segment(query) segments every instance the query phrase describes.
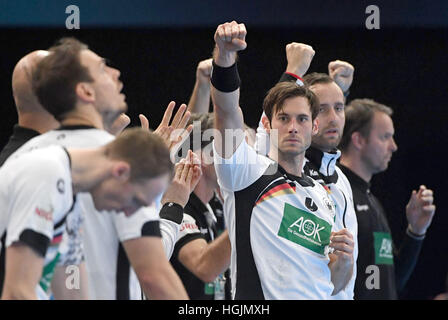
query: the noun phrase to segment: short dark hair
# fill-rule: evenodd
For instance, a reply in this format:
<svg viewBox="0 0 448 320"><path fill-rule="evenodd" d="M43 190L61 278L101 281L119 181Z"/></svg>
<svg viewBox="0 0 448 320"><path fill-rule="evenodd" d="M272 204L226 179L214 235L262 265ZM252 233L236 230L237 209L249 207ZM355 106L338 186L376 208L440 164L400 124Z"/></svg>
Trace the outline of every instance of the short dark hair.
<svg viewBox="0 0 448 320"><path fill-rule="evenodd" d="M170 158L170 151L162 138L155 134L140 128L131 128L125 130L114 140L105 146L106 150L106 155L112 159L116 159L125 161L130 164L131 169L130 180L133 182L158 177L167 173L172 175L174 166Z"/></svg>
<svg viewBox="0 0 448 320"><path fill-rule="evenodd" d="M394 111L388 106L379 103L371 99L356 99L351 101L345 109L345 125L343 135L338 148L342 151L346 151L351 142L351 137L354 132L359 132L363 137L368 138L372 127L372 122L375 112L381 112L386 114L391 117Z"/></svg>
<svg viewBox="0 0 448 320"><path fill-rule="evenodd" d="M334 81L328 74L322 73L318 73L314 72L304 76L304 79L303 77L305 84L309 87L318 84L325 84L334 83Z"/></svg>
<svg viewBox="0 0 448 320"><path fill-rule="evenodd" d="M61 38L57 44L49 49L50 54L44 58L38 63L34 72L32 82L34 91L42 106L59 121L63 119L65 114L75 108L77 98L75 89L77 84L81 82L94 82L87 68L81 64L80 57L80 51L89 49L86 45L74 38Z"/></svg>
<svg viewBox="0 0 448 320"><path fill-rule="evenodd" d="M316 118L319 111L319 102L317 96L310 90L305 86L298 86L296 83L287 81L288 82L281 82L277 83L274 87L269 90L263 102L263 109L266 115L270 122L272 121L272 118L275 113L281 110L286 99L297 97L303 97L307 99L309 104L312 117L312 121Z"/></svg>

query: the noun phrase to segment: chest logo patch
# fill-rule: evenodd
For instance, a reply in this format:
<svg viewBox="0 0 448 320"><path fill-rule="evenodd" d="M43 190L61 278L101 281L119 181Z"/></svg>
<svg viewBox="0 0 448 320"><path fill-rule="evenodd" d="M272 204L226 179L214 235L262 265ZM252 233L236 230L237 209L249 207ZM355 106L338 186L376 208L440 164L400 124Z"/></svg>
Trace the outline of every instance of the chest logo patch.
<svg viewBox="0 0 448 320"><path fill-rule="evenodd" d="M375 264L381 264L392 265L393 263L392 241L391 234L384 232L374 232L374 240L375 260Z"/></svg>
<svg viewBox="0 0 448 320"><path fill-rule="evenodd" d="M282 221L277 235L306 248L320 255L325 255L325 249L330 242L331 226L329 223L313 214L295 207L285 202L285 204Z"/></svg>

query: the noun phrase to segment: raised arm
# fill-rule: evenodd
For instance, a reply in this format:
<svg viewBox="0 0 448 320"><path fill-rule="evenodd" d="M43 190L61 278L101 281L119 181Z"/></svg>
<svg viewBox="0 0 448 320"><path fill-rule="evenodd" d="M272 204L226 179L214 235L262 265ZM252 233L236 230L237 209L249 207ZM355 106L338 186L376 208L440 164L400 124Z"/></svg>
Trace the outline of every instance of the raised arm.
<svg viewBox="0 0 448 320"><path fill-rule="evenodd" d="M190 100L188 104L188 110L192 113L199 113L201 114L209 112L210 102L210 80L212 65L212 58L202 61L198 64L196 72L196 80L192 94Z"/></svg>
<svg viewBox="0 0 448 320"><path fill-rule="evenodd" d="M328 71L329 75L343 91L345 97L348 97L350 87L353 81L354 69L353 65L345 61L337 60L330 62L328 66Z"/></svg>
<svg viewBox="0 0 448 320"><path fill-rule="evenodd" d="M246 31L244 24L239 24L235 21L218 25L214 37L216 45L213 55L213 64L211 82L212 83L211 92L215 116L215 126L220 134L220 138L215 137L215 147L219 155L225 158L230 158L244 138L244 134L237 135L237 138L226 139L225 134L225 129L230 129L234 130L239 129L243 132L244 126L242 111L239 106L239 87L240 81L236 64L237 52L245 49L247 45L245 41Z"/></svg>

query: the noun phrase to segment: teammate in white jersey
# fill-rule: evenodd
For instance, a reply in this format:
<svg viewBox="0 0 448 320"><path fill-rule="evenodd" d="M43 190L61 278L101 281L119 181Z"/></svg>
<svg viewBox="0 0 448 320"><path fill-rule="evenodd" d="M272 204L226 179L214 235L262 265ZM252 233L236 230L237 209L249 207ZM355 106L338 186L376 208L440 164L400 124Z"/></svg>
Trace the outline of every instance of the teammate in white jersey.
<svg viewBox="0 0 448 320"><path fill-rule="evenodd" d="M83 195L78 198L77 204L69 216L76 217L67 221L79 221L86 219L83 231L83 240L89 279L89 297L95 299L140 299L142 296L137 275L147 296L154 298L187 298L178 278L174 275L176 286L179 285L176 295L163 296L163 288L174 284L163 281L163 277L170 278L174 273L160 249L160 236L158 212L154 207L140 210L132 217L128 219L123 214L109 215L95 210L89 195ZM123 94L121 94L122 84L119 80L119 71L106 65L104 60L75 39L64 39L56 46L50 49L51 55L38 66L34 79L35 90L41 103L61 121L62 125L60 130L53 131L34 139L24 146L21 150L53 144L58 144L68 147L98 147L110 141L115 137L100 129L106 128L110 129L119 114L127 109ZM176 113L171 126L166 126L163 122L169 122L175 103L171 103L159 129L163 131L184 125L188 119L183 113L185 105ZM68 229L71 242L80 243L79 223ZM55 272L60 286L53 286L53 290L63 291L67 274ZM63 255L61 270L75 257ZM140 252L149 252L141 256ZM173 227L178 228L179 224Z"/></svg>
<svg viewBox="0 0 448 320"><path fill-rule="evenodd" d="M54 146L11 156L0 170L0 201L3 209L0 222L0 235L6 234L6 248L5 281L2 295L2 299L35 299L37 285L42 273L46 251L50 241L62 231L65 216L73 204L73 197L78 193L90 192L96 210L123 211L130 216L142 206L148 206L153 202L155 197L166 189L172 173L172 164L169 158L169 151L161 138L156 135L140 129L130 129L121 134L119 138L102 147L91 149L68 149ZM142 149L153 152L141 154Z"/></svg>
<svg viewBox="0 0 448 320"><path fill-rule="evenodd" d="M319 124L317 134L313 136L311 146L305 153L304 173L324 185L331 198L335 203L336 209L335 232L346 227L353 236L354 244L354 265L350 281L346 287L337 294L332 296L332 299L353 299L356 274L356 262L358 254L357 236L358 226L353 200L352 190L347 178L335 164L342 153L336 148L341 139L345 121L344 111L345 95L348 91L353 79L354 68L349 63L337 60L329 63L329 72L331 76L320 73L312 73L303 77L309 66L314 55L312 47L302 43L293 42L286 46L287 68L279 81L293 81L300 85L307 85L316 95L319 100L319 111L317 118ZM257 137L256 150L265 155L269 149L269 137L261 121L257 130Z"/></svg>
<svg viewBox="0 0 448 320"><path fill-rule="evenodd" d="M264 102L267 119L264 124L268 133L277 131L278 139L272 138L269 158L257 154L245 141L243 131L243 118L239 103L239 78L236 66L236 52L245 49L247 45L245 41L246 31L244 24L233 22L219 25L215 34L215 47L212 76L212 96L215 114L215 125L221 135L214 139L215 166L224 199L224 206L233 206L233 210L224 210L235 214L227 218L232 246L232 282L236 282L233 295L237 299L327 299L346 285L346 275L353 267L353 236L345 229L332 234L335 216L334 204L323 187L309 177L301 176L305 150L310 146L312 134L318 132L314 120L318 112L317 100L311 91L291 83L281 83L270 90ZM240 130L240 134L229 135L228 129ZM330 248L335 251L329 254Z"/></svg>

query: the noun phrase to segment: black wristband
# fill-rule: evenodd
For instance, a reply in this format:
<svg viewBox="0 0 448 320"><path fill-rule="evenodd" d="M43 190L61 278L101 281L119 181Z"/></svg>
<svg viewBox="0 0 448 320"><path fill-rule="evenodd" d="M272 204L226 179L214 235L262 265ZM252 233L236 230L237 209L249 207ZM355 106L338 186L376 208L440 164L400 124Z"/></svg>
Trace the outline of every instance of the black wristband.
<svg viewBox="0 0 448 320"><path fill-rule="evenodd" d="M216 89L222 92L232 92L236 90L240 87L241 80L240 79L236 62L232 66L228 67L221 67L217 65L212 61L211 83Z"/></svg>
<svg viewBox="0 0 448 320"><path fill-rule="evenodd" d="M183 207L180 205L176 203L172 202L168 202L166 203L165 203L160 211L159 216L164 219L172 221L178 224L181 224L183 220Z"/></svg>

